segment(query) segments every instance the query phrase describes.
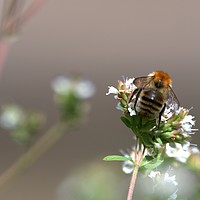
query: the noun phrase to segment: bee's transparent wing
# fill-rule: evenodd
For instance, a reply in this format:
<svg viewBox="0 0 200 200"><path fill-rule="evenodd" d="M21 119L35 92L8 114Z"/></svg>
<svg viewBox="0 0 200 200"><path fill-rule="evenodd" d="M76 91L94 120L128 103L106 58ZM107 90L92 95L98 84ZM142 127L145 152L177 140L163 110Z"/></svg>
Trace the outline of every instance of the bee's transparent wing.
<svg viewBox="0 0 200 200"><path fill-rule="evenodd" d="M167 97L166 106L171 109L172 112L174 112L179 109L180 105L179 101L171 87L169 85Z"/></svg>
<svg viewBox="0 0 200 200"><path fill-rule="evenodd" d="M134 79L133 84L138 88L142 88L148 84L149 82L149 77L147 76L143 76L145 77L139 77Z"/></svg>

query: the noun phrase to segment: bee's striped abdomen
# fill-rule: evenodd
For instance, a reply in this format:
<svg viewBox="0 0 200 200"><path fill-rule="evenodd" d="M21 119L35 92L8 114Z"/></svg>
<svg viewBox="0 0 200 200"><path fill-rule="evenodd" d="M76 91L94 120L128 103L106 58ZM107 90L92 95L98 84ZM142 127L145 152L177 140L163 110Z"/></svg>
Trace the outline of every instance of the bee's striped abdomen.
<svg viewBox="0 0 200 200"><path fill-rule="evenodd" d="M142 115L152 117L157 116L160 112L163 106L164 102L163 96L162 93L156 90L153 90L149 88L143 90L142 91L139 97L139 100L136 106L137 107L139 108L139 111Z"/></svg>

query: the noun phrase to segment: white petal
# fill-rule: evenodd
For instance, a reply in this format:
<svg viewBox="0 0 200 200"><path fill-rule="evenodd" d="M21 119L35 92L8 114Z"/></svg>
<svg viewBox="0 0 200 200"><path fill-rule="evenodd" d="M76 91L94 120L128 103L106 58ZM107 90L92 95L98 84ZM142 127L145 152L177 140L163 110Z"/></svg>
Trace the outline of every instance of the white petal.
<svg viewBox="0 0 200 200"><path fill-rule="evenodd" d="M109 86L108 89L108 93L107 91L106 95L113 94L118 94L118 90L114 87L113 86Z"/></svg>
<svg viewBox="0 0 200 200"><path fill-rule="evenodd" d="M152 170L148 176L153 179L157 177L157 176L161 176L161 175L160 171L154 171Z"/></svg>
<svg viewBox="0 0 200 200"><path fill-rule="evenodd" d="M95 89L94 85L91 81L87 80L79 82L76 84L76 88L75 90L77 97L81 98L82 99L86 99L92 97L95 93Z"/></svg>

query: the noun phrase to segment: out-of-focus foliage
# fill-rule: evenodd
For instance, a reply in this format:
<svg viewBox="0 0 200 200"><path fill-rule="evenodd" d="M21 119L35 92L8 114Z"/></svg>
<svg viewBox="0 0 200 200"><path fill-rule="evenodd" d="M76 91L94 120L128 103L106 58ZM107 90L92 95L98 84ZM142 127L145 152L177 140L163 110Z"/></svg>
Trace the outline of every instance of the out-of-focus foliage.
<svg viewBox="0 0 200 200"><path fill-rule="evenodd" d="M2 128L10 132L11 137L16 143L24 145L30 142L33 138L39 131L45 120L45 118L43 114L38 112L27 112L22 109L22 108L15 104L5 104L7 105L2 105L1 109L0 118L0 124Z"/></svg>

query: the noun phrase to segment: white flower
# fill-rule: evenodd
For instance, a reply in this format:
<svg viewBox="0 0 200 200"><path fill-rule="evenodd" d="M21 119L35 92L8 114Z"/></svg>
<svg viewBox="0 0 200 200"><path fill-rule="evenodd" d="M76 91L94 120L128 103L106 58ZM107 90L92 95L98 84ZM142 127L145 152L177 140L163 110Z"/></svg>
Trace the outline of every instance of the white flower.
<svg viewBox="0 0 200 200"><path fill-rule="evenodd" d="M165 121L170 118L173 114L172 109L171 111L171 107L166 107L162 116L161 115L161 120L164 121Z"/></svg>
<svg viewBox="0 0 200 200"><path fill-rule="evenodd" d="M178 188L173 194L172 193L168 199L169 200L176 200L178 196L177 194L178 190Z"/></svg>
<svg viewBox="0 0 200 200"><path fill-rule="evenodd" d="M157 194L156 195L157 197L161 197L161 199L164 199L173 200L177 198L177 196L176 194L178 190L177 187L178 184L176 180L176 175L174 175L170 176L169 171L172 169L170 168L164 173L162 173L158 171L151 171L149 175L148 176L152 179L153 183L153 195Z"/></svg>
<svg viewBox="0 0 200 200"><path fill-rule="evenodd" d="M164 176L164 182L169 183L171 183L176 186L179 184L176 182L176 175L171 176L170 177L168 172L167 171Z"/></svg>
<svg viewBox="0 0 200 200"><path fill-rule="evenodd" d="M73 86L72 83L69 78L68 78L64 76L59 76L55 78L52 82L52 87L55 93L60 94L65 94L69 92Z"/></svg>
<svg viewBox="0 0 200 200"><path fill-rule="evenodd" d="M183 163L185 163L186 162L188 158L191 154L189 147L189 142L188 142L184 144L183 145L179 143L169 143L171 144L167 143L166 146L166 151L165 151L167 155L167 156L172 157L173 157L179 161Z"/></svg>
<svg viewBox="0 0 200 200"><path fill-rule="evenodd" d="M134 168L134 163L131 161L124 161L122 165L122 169L124 173L129 174L133 172ZM133 161L135 158L135 153L133 149L131 152L127 153L122 150L120 151L123 155L123 156L127 157L131 157Z"/></svg>
<svg viewBox="0 0 200 200"><path fill-rule="evenodd" d="M192 132L192 131L196 131L198 129L192 129L192 126L196 125L195 124L194 116L190 115L186 115L182 121L181 122L183 130L184 131L185 131L189 134L193 133Z"/></svg>
<svg viewBox="0 0 200 200"><path fill-rule="evenodd" d="M117 95L119 91L114 87L112 86L108 86L108 93L107 91L106 95L112 94L116 94Z"/></svg>
<svg viewBox="0 0 200 200"><path fill-rule="evenodd" d="M134 104L133 103L129 103L128 106L128 110L130 114L130 116L136 115L135 109L133 108Z"/></svg>
<svg viewBox="0 0 200 200"><path fill-rule="evenodd" d="M129 161L124 161L122 165L122 169L124 173L129 174L133 172L134 168L134 166L133 162Z"/></svg>
<svg viewBox="0 0 200 200"><path fill-rule="evenodd" d="M22 121L24 117L24 114L22 110L18 107L14 105L9 105L11 106L6 106L2 108L2 111L0 117L0 126L1 124L2 128L7 129L12 129L19 125Z"/></svg>
<svg viewBox="0 0 200 200"><path fill-rule="evenodd" d="M161 174L159 171L154 171L152 170L148 176L152 179L156 179L159 175L160 178Z"/></svg>
<svg viewBox="0 0 200 200"><path fill-rule="evenodd" d="M83 81L78 81L75 88L75 93L78 98L82 99L86 99L92 97L95 93L95 89L94 85L91 81L87 80L81 80Z"/></svg>
<svg viewBox="0 0 200 200"><path fill-rule="evenodd" d="M119 101L116 107L116 109L122 111L123 113L123 108L121 106Z"/></svg>
<svg viewBox="0 0 200 200"><path fill-rule="evenodd" d="M126 78L125 84L126 88L133 90L135 90L136 86L133 84L134 78L128 78L130 79Z"/></svg>
<svg viewBox="0 0 200 200"><path fill-rule="evenodd" d="M62 95L68 94L69 92L73 92L77 97L81 99L85 99L89 98L94 95L95 91L95 88L92 82L88 80L78 80L66 77L67 76L57 76L52 82L52 87L55 93Z"/></svg>

